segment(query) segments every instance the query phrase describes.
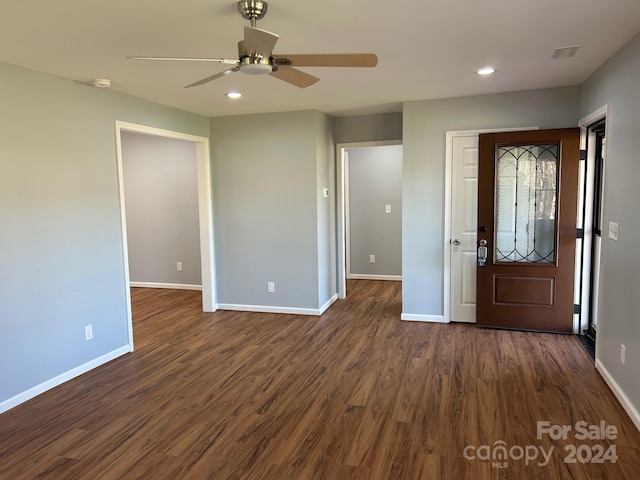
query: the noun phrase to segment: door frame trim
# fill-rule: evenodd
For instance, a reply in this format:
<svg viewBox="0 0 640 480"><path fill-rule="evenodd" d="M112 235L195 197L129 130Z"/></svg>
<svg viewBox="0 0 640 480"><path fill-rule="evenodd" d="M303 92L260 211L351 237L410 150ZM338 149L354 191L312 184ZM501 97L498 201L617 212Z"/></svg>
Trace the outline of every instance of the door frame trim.
<svg viewBox="0 0 640 480"><path fill-rule="evenodd" d="M133 326L132 321L129 267L123 177L123 161L121 139L122 132L126 132L187 141L194 143L196 148L198 211L199 220L202 287L202 308L204 312L214 312L217 308L215 268L215 247L214 243L212 191L209 138L116 120L115 124L116 134L116 150L118 177L119 199L123 252L123 263L125 278L125 290L128 325L129 352L134 350Z"/></svg>
<svg viewBox="0 0 640 480"><path fill-rule="evenodd" d="M451 236L452 195L453 151L453 140L457 137L462 137L477 136L483 133L490 133L520 131L539 130L538 126L531 127L518 127L464 130L446 131L445 160L444 211L444 224L443 255L444 260L443 273L443 319L444 323L450 323L451 319L451 250L450 246Z"/></svg>
<svg viewBox="0 0 640 480"><path fill-rule="evenodd" d="M583 228L585 232L584 239L578 239L576 251L576 262L577 266L575 284L582 287L590 282L590 277L593 266L591 263L590 252L592 248L592 235L587 235L587 230L591 231L591 221L584 214L593 207L594 193L590 169L590 165L583 166L581 161L579 192L578 219L578 228ZM605 137L608 133L610 120L608 103L579 120L578 125L580 129L580 150L587 149L589 127L606 118ZM579 333L588 327L590 314L583 309L583 314L574 317L574 333ZM577 288L575 294L575 302L583 306L589 305L590 299L590 293L588 288ZM602 203L601 207L604 211L605 191L605 180L603 171L602 186ZM593 294L599 299L601 288L598 281L598 291ZM603 250L600 255L600 264L603 264ZM596 342L596 358L598 358L598 342ZM606 144L605 146L605 170L606 166ZM589 156L594 152L588 152Z"/></svg>

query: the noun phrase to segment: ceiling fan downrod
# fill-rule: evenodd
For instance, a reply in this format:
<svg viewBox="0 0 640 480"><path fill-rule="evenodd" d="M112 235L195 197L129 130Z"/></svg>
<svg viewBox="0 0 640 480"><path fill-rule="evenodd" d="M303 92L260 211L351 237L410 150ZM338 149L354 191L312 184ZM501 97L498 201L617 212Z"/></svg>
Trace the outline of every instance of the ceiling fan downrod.
<svg viewBox="0 0 640 480"><path fill-rule="evenodd" d="M263 18L267 11L268 5L266 1L252 0L242 0L238 2L237 7L239 12L244 19L250 20L252 27L256 28L256 21Z"/></svg>

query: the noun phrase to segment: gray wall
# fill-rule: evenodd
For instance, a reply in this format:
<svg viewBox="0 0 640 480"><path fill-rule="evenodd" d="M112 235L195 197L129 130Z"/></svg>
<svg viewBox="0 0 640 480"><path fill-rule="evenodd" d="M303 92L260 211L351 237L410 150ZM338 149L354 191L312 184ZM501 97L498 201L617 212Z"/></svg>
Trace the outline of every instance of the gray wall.
<svg viewBox="0 0 640 480"><path fill-rule="evenodd" d="M336 171L335 152L333 136L334 126L334 119L326 114L316 111L316 165L317 231L316 237L318 253L318 304L320 308L337 294L337 283L336 272L337 268L336 237L336 203L335 187ZM329 198L324 198L322 194L324 188L329 189Z"/></svg>
<svg viewBox="0 0 640 480"><path fill-rule="evenodd" d="M0 283L0 366L0 407L14 397L53 378L126 346L128 342L128 325L126 313L126 291L116 158L115 121L120 120L208 137L208 119L106 90L101 90L68 80L5 64L0 64L0 244L0 263L3 267ZM94 340L84 341L84 327L93 324Z"/></svg>
<svg viewBox="0 0 640 480"><path fill-rule="evenodd" d="M388 146L374 146L348 148L348 201L349 207L350 275L401 276L402 269L402 145L390 145ZM368 261L371 254L376 255L376 262L372 264ZM385 213L385 205L391 205L391 213Z"/></svg>
<svg viewBox="0 0 640 480"><path fill-rule="evenodd" d="M121 139L130 280L134 282L161 284L175 284L201 286L201 271L196 156L195 143L187 141L126 132L122 132ZM177 271L177 261L182 262L183 271Z"/></svg>
<svg viewBox="0 0 640 480"><path fill-rule="evenodd" d="M324 183L329 174L331 149L326 145L329 141L330 119L316 111L293 112L216 118L211 119L211 134L214 192L217 272L218 276L218 303L225 305L319 309L333 279L319 268L320 264L327 268L328 258L324 252L331 248L330 228L327 224L330 205L318 190L319 183ZM276 293L267 293L267 284L270 280L276 283Z"/></svg>
<svg viewBox="0 0 640 480"><path fill-rule="evenodd" d="M606 163L604 198L604 217L603 230L607 231L609 221L619 222L619 242L603 237L600 308L597 338L597 357L635 407L636 411L640 410L640 324L637 301L640 294L640 255L637 247L640 236L640 218L638 214L640 195L638 184L640 177L639 145L640 131L640 36L636 36L588 80L581 89L580 116L584 117L608 103ZM620 344L626 345L626 364L622 365L619 360Z"/></svg>
<svg viewBox="0 0 640 480"><path fill-rule="evenodd" d="M444 201L445 147L446 131L497 128L538 126L542 128L555 128L577 126L578 116L579 88L574 87L437 100L408 102L404 104L403 133L403 261L403 314L443 316Z"/></svg>
<svg viewBox="0 0 640 480"><path fill-rule="evenodd" d="M349 117L335 118L335 143L366 142L396 140L402 139L403 120L403 116L402 112L371 115L365 115Z"/></svg>

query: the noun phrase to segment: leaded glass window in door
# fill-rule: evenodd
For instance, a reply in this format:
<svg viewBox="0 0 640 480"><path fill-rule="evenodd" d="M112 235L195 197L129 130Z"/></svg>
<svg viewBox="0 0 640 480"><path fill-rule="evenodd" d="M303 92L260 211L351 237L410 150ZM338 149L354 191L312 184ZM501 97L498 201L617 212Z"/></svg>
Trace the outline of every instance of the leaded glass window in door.
<svg viewBox="0 0 640 480"><path fill-rule="evenodd" d="M558 188L558 144L543 144L541 145L506 145L497 147L495 190L495 217L496 233L494 258L496 263L555 263L555 248Z"/></svg>

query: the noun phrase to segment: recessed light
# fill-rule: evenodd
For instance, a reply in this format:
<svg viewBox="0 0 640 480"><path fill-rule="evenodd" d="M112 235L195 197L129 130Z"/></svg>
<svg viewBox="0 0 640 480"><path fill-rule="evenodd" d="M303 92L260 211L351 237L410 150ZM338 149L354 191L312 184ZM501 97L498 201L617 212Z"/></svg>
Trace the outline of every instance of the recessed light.
<svg viewBox="0 0 640 480"><path fill-rule="evenodd" d="M477 74L482 75L490 75L494 73L495 73L496 70L492 67L484 67L476 71Z"/></svg>
<svg viewBox="0 0 640 480"><path fill-rule="evenodd" d="M96 87L101 88L110 88L111 86L111 80L102 78L98 78L91 81L91 84Z"/></svg>
<svg viewBox="0 0 640 480"><path fill-rule="evenodd" d="M238 92L229 92L225 94L228 98L233 99L237 99L243 96L242 95L242 94Z"/></svg>

